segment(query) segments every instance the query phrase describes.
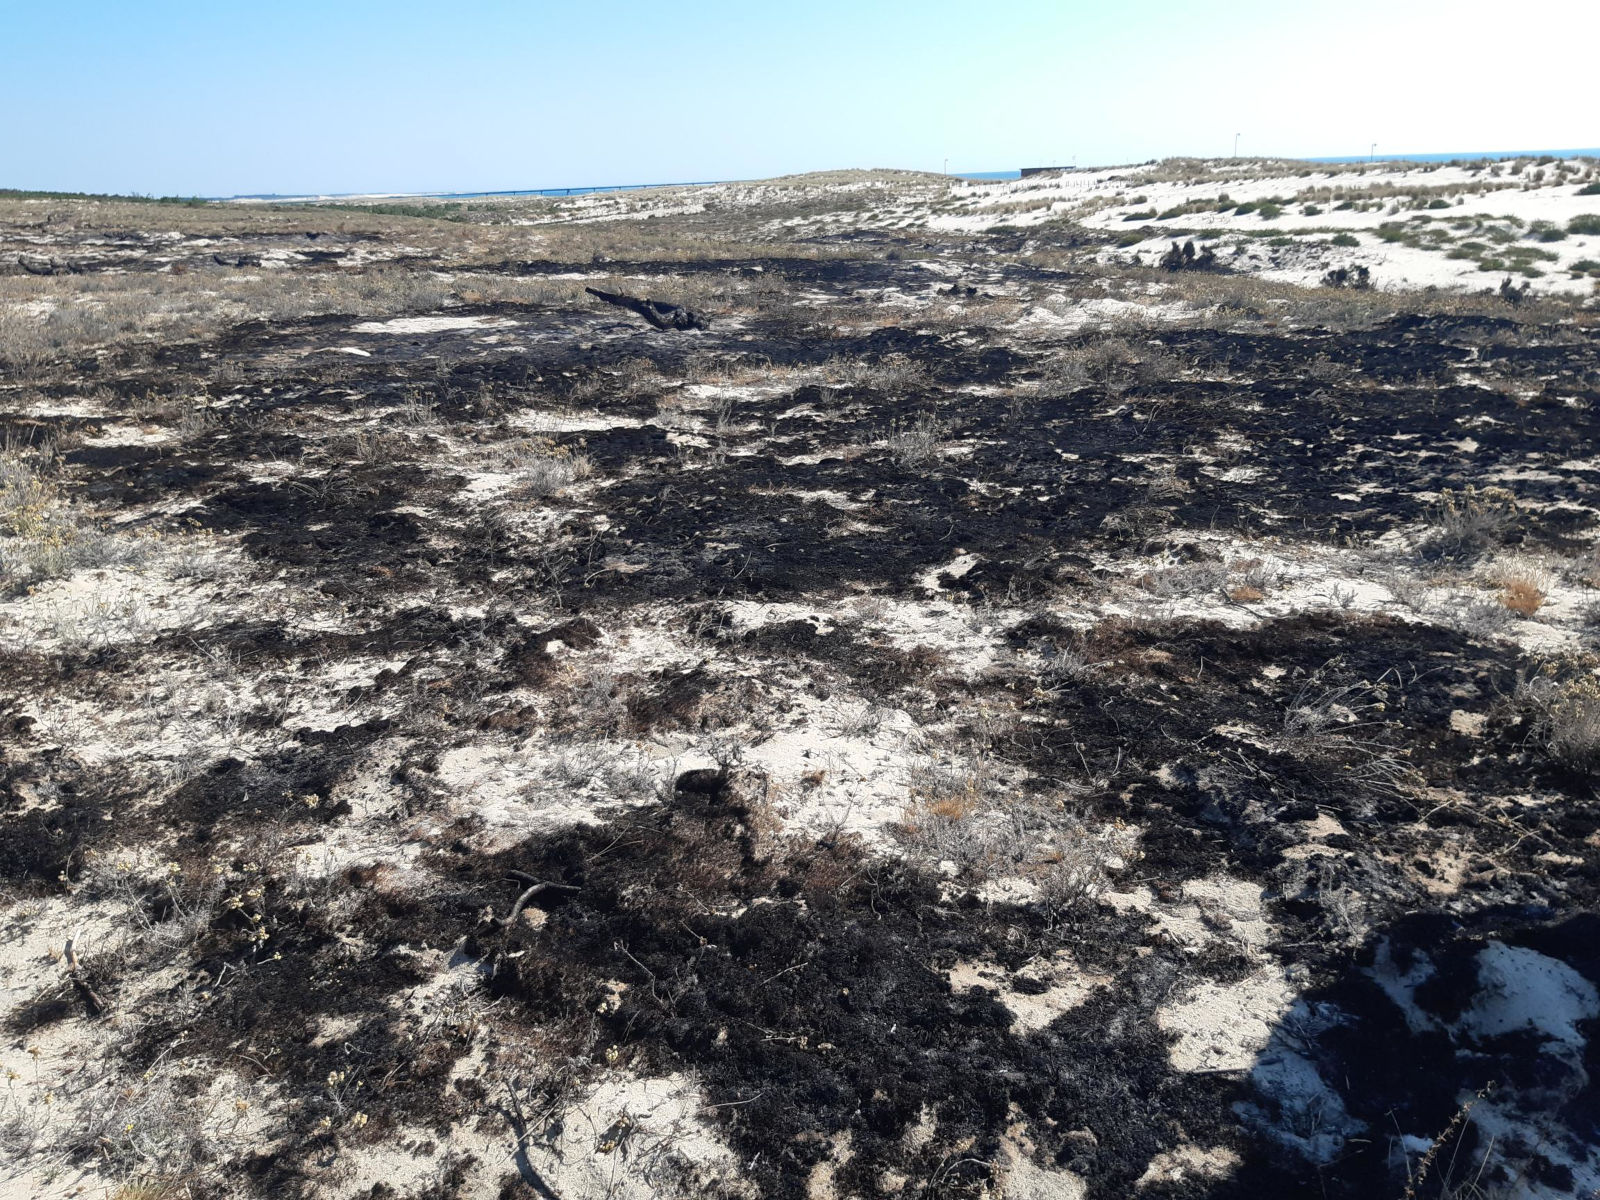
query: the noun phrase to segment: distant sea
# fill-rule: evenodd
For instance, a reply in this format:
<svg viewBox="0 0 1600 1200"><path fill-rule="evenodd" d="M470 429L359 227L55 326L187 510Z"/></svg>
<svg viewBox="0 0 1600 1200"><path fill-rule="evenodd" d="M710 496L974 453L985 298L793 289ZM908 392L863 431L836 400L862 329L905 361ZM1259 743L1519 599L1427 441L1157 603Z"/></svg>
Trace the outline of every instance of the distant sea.
<svg viewBox="0 0 1600 1200"><path fill-rule="evenodd" d="M1513 159L1531 157L1554 157L1561 158L1584 157L1600 157L1600 148L1475 152L1384 154L1376 156L1376 161L1439 162ZM1369 155L1313 157L1301 161L1335 164L1364 162L1369 160Z"/></svg>
<svg viewBox="0 0 1600 1200"><path fill-rule="evenodd" d="M726 181L683 181L675 182L611 185L596 185L531 189L487 191L397 193L346 193L319 195L267 194L248 194L228 197L233 200L290 201L334 201L354 199L401 202L413 200L464 200L524 196L571 196L671 186L705 186Z"/></svg>
<svg viewBox="0 0 1600 1200"><path fill-rule="evenodd" d="M678 182L583 186L493 191L410 193L378 196L367 194L345 194L321 196L292 196L269 194L234 196L235 200L306 200L377 199L401 202L411 200L464 200L524 196L571 196L673 186L707 186L728 181L682 181ZM1600 157L1600 147L1572 149L1389 154L1377 155L1375 161L1436 162L1494 160L1530 157ZM952 172L951 177L975 181L1001 181L1021 178L1020 169L994 171ZM1333 164L1368 162L1368 155L1306 157L1297 161Z"/></svg>

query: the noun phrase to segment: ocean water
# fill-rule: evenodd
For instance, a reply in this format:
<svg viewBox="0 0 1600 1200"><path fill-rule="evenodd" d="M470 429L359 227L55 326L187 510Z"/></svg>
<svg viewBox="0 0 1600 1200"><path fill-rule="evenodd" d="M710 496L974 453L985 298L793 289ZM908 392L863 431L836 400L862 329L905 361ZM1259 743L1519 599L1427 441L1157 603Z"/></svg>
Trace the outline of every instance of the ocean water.
<svg viewBox="0 0 1600 1200"><path fill-rule="evenodd" d="M1376 156L1376 161L1437 162L1496 160L1535 157L1571 158L1578 157L1600 157L1600 147L1574 149L1532 150L1508 151L1395 154L1384 153ZM1369 160L1369 155L1309 157L1301 161L1335 164L1365 162Z"/></svg>
<svg viewBox="0 0 1600 1200"><path fill-rule="evenodd" d="M727 181L683 181L616 185L591 185L537 189L417 193L382 197L385 201L400 202L411 200L463 200L523 196L573 196L671 186L706 186ZM1570 149L1391 154L1386 153L1375 156L1378 162L1438 162L1492 160L1534 157L1600 157L1600 147ZM950 172L952 177L972 181L997 181L1014 180L1022 177L1019 169L991 171ZM1296 160L1311 163L1343 164L1369 161L1367 155L1308 157ZM232 197L236 199L304 199L304 197L282 197L271 194ZM1102 164L1102 166L1117 166L1134 164Z"/></svg>

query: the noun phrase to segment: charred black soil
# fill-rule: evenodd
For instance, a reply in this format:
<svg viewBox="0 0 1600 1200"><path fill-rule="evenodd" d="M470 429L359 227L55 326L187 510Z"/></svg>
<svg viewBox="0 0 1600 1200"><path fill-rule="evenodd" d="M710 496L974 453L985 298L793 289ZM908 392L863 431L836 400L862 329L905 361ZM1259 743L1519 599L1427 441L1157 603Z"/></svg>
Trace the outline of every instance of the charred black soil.
<svg viewBox="0 0 1600 1200"><path fill-rule="evenodd" d="M54 250L64 273L276 270L317 280L391 253L386 269L474 280L400 315L271 316L170 343L115 345L0 376L7 441L0 715L0 874L21 959L6 963L5 1066L61 1073L47 1106L14 1087L0 1142L35 1174L169 1182L195 1196L591 1195L1336 1197L1575 1194L1600 1172L1598 695L1592 630L1600 351L1592 311L1394 302L1363 317L1229 301L1135 321L1061 317L1108 289L1161 288L1159 276L1095 265L1102 239L1046 247L1002 236L808 244L768 256L458 259L350 228L237 235L220 251L119 233ZM561 289L575 275L715 311L709 331L663 332L569 293L485 300L486 280ZM663 1078L696 1097L688 1123L662 1131L626 1087ZM633 1181L599 1190L596 1162Z"/></svg>

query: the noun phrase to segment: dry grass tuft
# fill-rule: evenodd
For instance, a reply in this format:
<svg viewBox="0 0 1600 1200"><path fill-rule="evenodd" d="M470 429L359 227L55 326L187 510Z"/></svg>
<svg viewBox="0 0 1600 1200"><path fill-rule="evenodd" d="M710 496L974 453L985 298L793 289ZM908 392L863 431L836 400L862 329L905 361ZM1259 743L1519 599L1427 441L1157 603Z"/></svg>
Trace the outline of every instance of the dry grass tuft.
<svg viewBox="0 0 1600 1200"><path fill-rule="evenodd" d="M1543 590L1535 583L1526 577L1514 576L1501 580L1501 603L1508 609L1525 618L1530 617L1544 604L1546 596Z"/></svg>
<svg viewBox="0 0 1600 1200"><path fill-rule="evenodd" d="M1588 769L1600 762L1600 678L1588 673L1565 679L1555 665L1548 665L1537 674L1519 683L1516 700L1533 713L1546 748L1553 758L1573 768Z"/></svg>

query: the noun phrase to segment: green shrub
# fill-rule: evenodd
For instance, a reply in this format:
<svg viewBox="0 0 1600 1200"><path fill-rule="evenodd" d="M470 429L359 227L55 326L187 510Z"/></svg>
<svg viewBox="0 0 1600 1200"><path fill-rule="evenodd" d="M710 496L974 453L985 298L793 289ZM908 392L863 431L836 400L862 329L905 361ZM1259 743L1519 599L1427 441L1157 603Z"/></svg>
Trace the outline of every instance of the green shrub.
<svg viewBox="0 0 1600 1200"><path fill-rule="evenodd" d="M1581 196L1600 195L1600 182L1594 182L1579 188L1575 194Z"/></svg>
<svg viewBox="0 0 1600 1200"><path fill-rule="evenodd" d="M1528 238L1542 242L1551 242L1563 240L1567 237L1567 232L1550 222L1546 221L1535 221L1529 227L1525 234Z"/></svg>
<svg viewBox="0 0 1600 1200"><path fill-rule="evenodd" d="M1338 233L1332 237L1331 244L1335 246L1346 247L1356 247L1360 245L1359 239L1353 235L1348 233Z"/></svg>
<svg viewBox="0 0 1600 1200"><path fill-rule="evenodd" d="M1264 220L1272 220L1282 215L1283 211L1282 207L1277 204L1269 202L1263 202L1258 209L1259 216Z"/></svg>
<svg viewBox="0 0 1600 1200"><path fill-rule="evenodd" d="M1324 211L1319 206L1312 204L1307 204L1301 210L1301 214L1308 217L1319 215Z"/></svg>
<svg viewBox="0 0 1600 1200"><path fill-rule="evenodd" d="M1582 214L1573 218L1568 223L1566 229L1567 234L1590 235L1600 235L1600 214Z"/></svg>
<svg viewBox="0 0 1600 1200"><path fill-rule="evenodd" d="M1127 214L1122 218L1125 222L1142 221L1157 219L1158 215L1155 209L1150 209Z"/></svg>

